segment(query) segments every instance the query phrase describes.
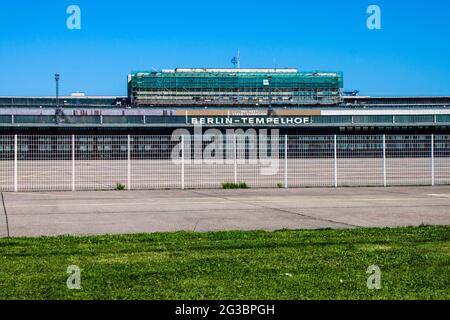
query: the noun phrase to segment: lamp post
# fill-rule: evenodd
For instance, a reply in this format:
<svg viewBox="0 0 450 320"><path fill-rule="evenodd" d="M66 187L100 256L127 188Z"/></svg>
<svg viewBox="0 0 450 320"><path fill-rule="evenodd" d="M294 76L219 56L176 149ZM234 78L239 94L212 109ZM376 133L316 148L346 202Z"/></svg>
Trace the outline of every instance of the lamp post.
<svg viewBox="0 0 450 320"><path fill-rule="evenodd" d="M272 95L271 88L272 76L268 76L267 80L268 80L268 111L269 115L271 115L273 114L272 105L271 107L272 101Z"/></svg>
<svg viewBox="0 0 450 320"><path fill-rule="evenodd" d="M54 77L55 78L56 90L56 105L55 120L58 125L60 119L59 118L61 114L62 116L62 111L60 107L59 100L59 86L60 74L56 73Z"/></svg>
<svg viewBox="0 0 450 320"><path fill-rule="evenodd" d="M59 86L60 74L56 73L55 75L56 89L56 107L59 108Z"/></svg>

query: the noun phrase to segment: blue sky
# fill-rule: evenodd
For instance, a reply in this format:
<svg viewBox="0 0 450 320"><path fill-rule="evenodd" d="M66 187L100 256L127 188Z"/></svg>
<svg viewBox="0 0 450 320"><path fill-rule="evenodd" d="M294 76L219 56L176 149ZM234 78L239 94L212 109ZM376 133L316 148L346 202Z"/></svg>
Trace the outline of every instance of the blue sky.
<svg viewBox="0 0 450 320"><path fill-rule="evenodd" d="M131 70L158 69L181 67L231 67L230 58L241 49L241 67L295 67L301 70L319 70L344 71L345 89L359 89L362 95L450 95L450 0L409 1L405 0L333 0L311 1L295 0L216 1L210 0L173 1L133 0L124 1L88 0L32 0L26 1L3 1L0 5L0 95L54 95L53 73L61 72L61 94L68 94L75 91L82 91L89 95L126 95L126 76ZM382 13L382 30L370 30L366 27L367 7L372 4L380 6ZM81 8L81 30L70 30L66 27L67 7L74 4Z"/></svg>

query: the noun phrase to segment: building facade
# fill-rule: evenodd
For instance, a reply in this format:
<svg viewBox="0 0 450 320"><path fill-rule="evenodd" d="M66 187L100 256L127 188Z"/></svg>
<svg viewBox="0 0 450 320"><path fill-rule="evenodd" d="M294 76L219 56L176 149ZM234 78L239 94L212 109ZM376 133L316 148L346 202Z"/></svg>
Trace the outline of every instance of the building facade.
<svg viewBox="0 0 450 320"><path fill-rule="evenodd" d="M280 134L322 135L327 134L450 134L450 97L371 97L343 94L343 77L341 72L300 72L296 69L178 69L171 70L134 72L128 76L128 96L114 97L64 96L57 99L53 97L0 97L0 131L2 135L13 134L49 135L62 134L93 134L97 135L130 134L170 135L174 129L185 128L191 131L200 124L203 129L216 128L222 130L237 128L279 129Z"/></svg>

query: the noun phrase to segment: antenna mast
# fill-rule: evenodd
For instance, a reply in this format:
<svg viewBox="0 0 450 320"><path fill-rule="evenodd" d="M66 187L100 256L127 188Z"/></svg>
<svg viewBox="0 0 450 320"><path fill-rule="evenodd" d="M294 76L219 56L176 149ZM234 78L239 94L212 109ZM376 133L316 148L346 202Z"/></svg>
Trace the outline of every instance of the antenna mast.
<svg viewBox="0 0 450 320"><path fill-rule="evenodd" d="M238 66L238 70L240 67L240 50L238 47L238 60L237 62Z"/></svg>
<svg viewBox="0 0 450 320"><path fill-rule="evenodd" d="M240 49L238 49L238 53L237 58L235 55L231 60L232 65L233 63L234 68L236 68L236 65L239 70L240 66Z"/></svg>

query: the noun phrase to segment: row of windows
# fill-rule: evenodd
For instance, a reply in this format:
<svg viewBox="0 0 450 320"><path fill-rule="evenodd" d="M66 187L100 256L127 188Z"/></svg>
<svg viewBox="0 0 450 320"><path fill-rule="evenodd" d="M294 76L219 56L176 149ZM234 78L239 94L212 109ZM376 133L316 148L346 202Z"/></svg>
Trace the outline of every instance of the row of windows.
<svg viewBox="0 0 450 320"><path fill-rule="evenodd" d="M34 123L49 124L53 124L57 121L62 124L152 124L177 124L186 123L186 116L102 116L62 116L57 119L56 116L34 116L18 115L14 117L14 123L19 124L29 124ZM415 115L387 116L384 115L380 116L315 116L311 117L311 123L324 124L342 123L349 124L394 123L450 123L450 115ZM5 124L13 122L12 116L2 115L0 118L0 122ZM259 116L257 118L268 118ZM290 118L288 117L278 117L281 118ZM190 122L190 116L187 121Z"/></svg>
<svg viewBox="0 0 450 320"><path fill-rule="evenodd" d="M91 152L95 151L102 152L127 152L128 148L127 144L115 145L108 144L102 145L83 144L79 144L75 147L77 151L86 152ZM55 152L63 152L70 153L72 147L68 146L58 146L50 144L40 144L35 147L31 145L18 145L18 152L29 152L34 151L47 153L52 151ZM134 146L130 149L137 151L166 151L170 149L171 145L167 144L163 144L157 145L148 144L146 145ZM15 150L13 145L4 145L0 144L0 152L9 152L11 153Z"/></svg>

